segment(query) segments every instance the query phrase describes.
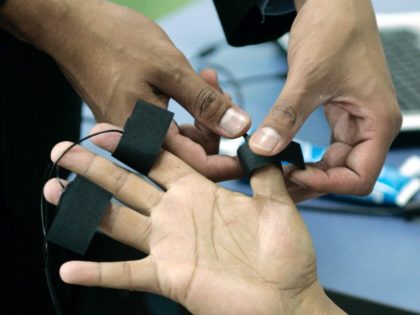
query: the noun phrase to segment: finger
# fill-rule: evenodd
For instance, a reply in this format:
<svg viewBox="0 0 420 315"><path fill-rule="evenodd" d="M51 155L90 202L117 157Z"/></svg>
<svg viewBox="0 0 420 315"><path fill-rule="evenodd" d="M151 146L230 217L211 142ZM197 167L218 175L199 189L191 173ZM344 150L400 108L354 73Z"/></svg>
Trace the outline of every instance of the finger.
<svg viewBox="0 0 420 315"><path fill-rule="evenodd" d="M287 201L291 202L283 176L280 168L274 165L269 165L265 167L254 171L251 177L250 183L255 197L263 197L274 198L282 201L283 202Z"/></svg>
<svg viewBox="0 0 420 315"><path fill-rule="evenodd" d="M122 134L117 132L111 132L97 135L91 138L90 137L90 141L97 146L111 153L115 151L121 139ZM109 130L119 130L123 131L123 129L119 128L114 125L106 123L99 123L94 126L91 130L90 135L103 132Z"/></svg>
<svg viewBox="0 0 420 315"><path fill-rule="evenodd" d="M110 203L103 217L99 227L100 231L112 238L120 242L145 252L149 252L150 221L146 216L142 215L127 207L115 204L116 203ZM62 187L57 179L55 178L48 181L44 187L44 193L46 200L57 206L62 192Z"/></svg>
<svg viewBox="0 0 420 315"><path fill-rule="evenodd" d="M58 164L88 179L111 193L118 199L127 205L139 211L145 210L147 212L157 204L161 200L163 193L136 175L116 165L110 161L91 152L79 146L75 146L62 157ZM55 162L72 143L67 142L63 142L56 145L51 152L51 160Z"/></svg>
<svg viewBox="0 0 420 315"><path fill-rule="evenodd" d="M226 92L223 92L222 88L220 86L218 78L217 73L214 69L209 68L205 68L200 72L200 76L211 86L217 90L223 93L228 100L232 102L232 98L230 94Z"/></svg>
<svg viewBox="0 0 420 315"><path fill-rule="evenodd" d="M323 194L318 193L312 190L305 186L298 185L298 184L290 180L290 174L297 168L293 165L285 165L287 166L283 166L283 174L287 188L288 192L292 198L293 202L297 203L303 201L310 199L321 197Z"/></svg>
<svg viewBox="0 0 420 315"><path fill-rule="evenodd" d="M180 133L185 136L189 138L203 147L208 155L213 154L218 154L219 151L220 137L205 126L196 120L194 126L190 125L183 125L179 127ZM211 86L220 92L223 92L219 84L217 72L212 69L206 68L208 69L204 69L200 72L200 76Z"/></svg>
<svg viewBox="0 0 420 315"><path fill-rule="evenodd" d="M141 291L156 293L160 293L155 266L150 256L144 259L135 261L114 262L104 263L74 261L68 262L62 265L60 269L60 276L63 281L69 284L73 284L87 286L93 286Z"/></svg>
<svg viewBox="0 0 420 315"><path fill-rule="evenodd" d="M113 239L144 252L148 253L150 251L149 244L149 239L151 230L150 219L147 217L127 207L119 205L111 202L108 208L100 223L99 230Z"/></svg>
<svg viewBox="0 0 420 315"><path fill-rule="evenodd" d="M203 175L214 181L227 180L237 178L242 176L242 169L238 159L228 157L216 156L219 152L220 136L216 134L211 130L196 120L194 126L190 125L183 125L179 127L179 134L175 133L173 137L168 137L166 144L166 148L171 147L170 151L185 161L196 170ZM207 67L200 72L200 77L204 79L208 84L219 92L223 93L218 81L217 72ZM200 146L191 145L191 152L187 151L184 144L190 142L186 139L180 137L180 135L189 138ZM213 156L206 156L202 154L202 149L198 146L202 147L207 155L215 155ZM229 101L231 96L225 94Z"/></svg>
<svg viewBox="0 0 420 315"><path fill-rule="evenodd" d="M288 187L288 192L290 196L294 203L297 203L305 201L311 199L318 198L324 195L325 194L318 193L304 187L297 186L293 186L289 188L289 185Z"/></svg>
<svg viewBox="0 0 420 315"><path fill-rule="evenodd" d="M218 76L216 71L210 68L206 68L200 71L200 77L201 77L212 87L220 92L223 92L219 84Z"/></svg>
<svg viewBox="0 0 420 315"><path fill-rule="evenodd" d="M329 148L320 162L310 165L304 170L296 170L291 173L290 178L294 182L307 187L320 193L327 193L348 194L365 195L370 193L373 187L383 165L387 150L387 145L379 143L381 141L368 140L353 147L343 143L335 143Z"/></svg>
<svg viewBox="0 0 420 315"><path fill-rule="evenodd" d="M279 97L261 125L252 136L249 142L250 147L252 151L260 155L271 156L279 153L288 145L307 118L313 111L320 102L320 100L313 101L302 92L297 92L291 85L286 82L285 86Z"/></svg>
<svg viewBox="0 0 420 315"><path fill-rule="evenodd" d="M218 154L219 150L220 140L220 136L212 131L200 122L196 120L194 126L190 125L184 125L180 126L180 133L184 136L189 138L203 147L208 155L214 154ZM210 68L206 68L200 71L200 76L212 87L218 91L222 93L223 92L219 84L218 76L216 71Z"/></svg>
<svg viewBox="0 0 420 315"><path fill-rule="evenodd" d="M155 162L148 176L164 188L168 189L173 182L186 175L194 172L192 168L170 153L166 151L162 151ZM102 134L95 137L91 138L92 143L93 143L99 147L112 153L117 147L122 135L117 133L105 133L107 134ZM101 132L105 130L114 129L113 125L101 123L103 124L97 124L91 131L91 133ZM177 145L183 146L183 143L177 143ZM173 125L172 123L170 128L169 133Z"/></svg>
<svg viewBox="0 0 420 315"><path fill-rule="evenodd" d="M175 125L172 125L165 140L165 148L172 152L202 175L214 181L227 180L241 177L243 174L243 170L238 158L234 157L219 155L207 155L209 152L195 142L179 133L178 127L177 129ZM152 176L156 176L155 174L158 169L153 168L149 175ZM179 171L180 174L176 177L182 176L188 174L184 172L183 174ZM156 164L156 168L165 166L162 164ZM167 175L162 174L158 176L163 176L167 177ZM170 161L171 165L176 161ZM190 168L189 173L193 172Z"/></svg>
<svg viewBox="0 0 420 315"><path fill-rule="evenodd" d="M172 75L162 80L155 81L156 86L166 94L173 98L183 106L200 122L217 134L229 138L234 138L242 135L249 129L251 122L250 117L230 100L221 92L207 83L204 79L199 76L189 67L184 69L180 69L178 75Z"/></svg>
<svg viewBox="0 0 420 315"><path fill-rule="evenodd" d="M212 132L207 128L198 122L193 125L186 124L179 126L179 134L190 139L197 144L202 147L207 155L218 154L219 150L220 141L220 137ZM175 151L170 151L172 152L179 156Z"/></svg>
<svg viewBox="0 0 420 315"><path fill-rule="evenodd" d="M63 185L65 188L68 184L68 181L61 179L60 178L60 183L57 178L52 178L54 179L51 179L44 185L43 192L45 199L50 203L56 205L58 204L60 198L63 191ZM61 181L61 186L60 184Z"/></svg>

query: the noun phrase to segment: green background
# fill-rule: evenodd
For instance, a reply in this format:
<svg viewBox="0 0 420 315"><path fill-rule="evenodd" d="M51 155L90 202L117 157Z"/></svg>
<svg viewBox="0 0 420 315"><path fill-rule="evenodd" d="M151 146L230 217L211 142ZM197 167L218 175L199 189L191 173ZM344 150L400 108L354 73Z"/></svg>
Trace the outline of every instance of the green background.
<svg viewBox="0 0 420 315"><path fill-rule="evenodd" d="M180 7L187 4L192 2L196 0L111 0L114 2L133 8L138 10L150 18L155 19L160 17L175 10Z"/></svg>

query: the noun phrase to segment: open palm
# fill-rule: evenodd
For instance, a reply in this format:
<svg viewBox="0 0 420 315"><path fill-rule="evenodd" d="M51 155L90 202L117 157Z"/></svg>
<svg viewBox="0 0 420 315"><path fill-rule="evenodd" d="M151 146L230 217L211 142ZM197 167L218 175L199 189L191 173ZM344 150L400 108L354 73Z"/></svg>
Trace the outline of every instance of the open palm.
<svg viewBox="0 0 420 315"><path fill-rule="evenodd" d="M142 260L110 263L70 262L61 267L61 277L65 282L83 285L130 289L157 293L170 298L182 304L195 314L288 314L307 306L306 296L321 292L316 273L315 254L306 228L287 192L280 170L274 166L263 169L255 173L251 180L254 196L250 197L224 189L205 178L170 153L163 151L149 174L150 178L165 189L160 190L143 179L80 147L75 147L60 161L61 165L89 179L112 193L123 205L111 204L101 224L101 231L113 238L148 253L148 257ZM119 141L120 134L105 134L95 138L94 143L112 152ZM57 204L61 187L55 179L45 186L45 194L48 200ZM68 147L69 143L61 143L52 150L53 161ZM110 127L103 124L94 128L96 132Z"/></svg>

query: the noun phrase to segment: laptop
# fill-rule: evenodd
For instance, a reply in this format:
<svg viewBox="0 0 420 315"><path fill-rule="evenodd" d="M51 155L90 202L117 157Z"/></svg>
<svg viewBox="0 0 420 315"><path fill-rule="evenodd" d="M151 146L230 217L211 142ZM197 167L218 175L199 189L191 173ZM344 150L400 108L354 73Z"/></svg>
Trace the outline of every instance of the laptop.
<svg viewBox="0 0 420 315"><path fill-rule="evenodd" d="M397 93L399 103L403 117L403 122L400 133L394 142L393 147L406 146L420 146L420 11L415 12L391 13L381 13L377 14L377 19L381 38L394 85ZM288 34L279 39L280 45L287 50Z"/></svg>

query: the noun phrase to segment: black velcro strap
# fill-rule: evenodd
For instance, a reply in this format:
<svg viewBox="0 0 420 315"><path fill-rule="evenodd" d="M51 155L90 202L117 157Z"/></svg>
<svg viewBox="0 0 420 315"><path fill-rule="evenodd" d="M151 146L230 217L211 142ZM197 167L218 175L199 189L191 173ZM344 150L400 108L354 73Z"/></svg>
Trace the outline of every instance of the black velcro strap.
<svg viewBox="0 0 420 315"><path fill-rule="evenodd" d="M282 161L286 161L295 165L301 169L305 169L305 166L301 149L300 144L295 142L291 142L283 151L278 154L274 156L266 157L268 156L261 156L253 153L249 147L248 142L245 142L238 148L237 153L238 156L247 176L250 177L253 171L261 168L270 164L280 165L278 164Z"/></svg>
<svg viewBox="0 0 420 315"><path fill-rule="evenodd" d="M173 117L173 113L169 111L160 108L154 105L139 100L136 105L132 114L127 121L124 128L124 132L119 144L112 156L139 172L143 174L147 174L153 165L160 151L164 139Z"/></svg>
<svg viewBox="0 0 420 315"><path fill-rule="evenodd" d="M53 222L47 234L46 239L50 242L54 243L81 255L85 254L105 211L112 197L110 193L89 181L81 176L77 176L66 188L61 197L57 209L57 213Z"/></svg>

